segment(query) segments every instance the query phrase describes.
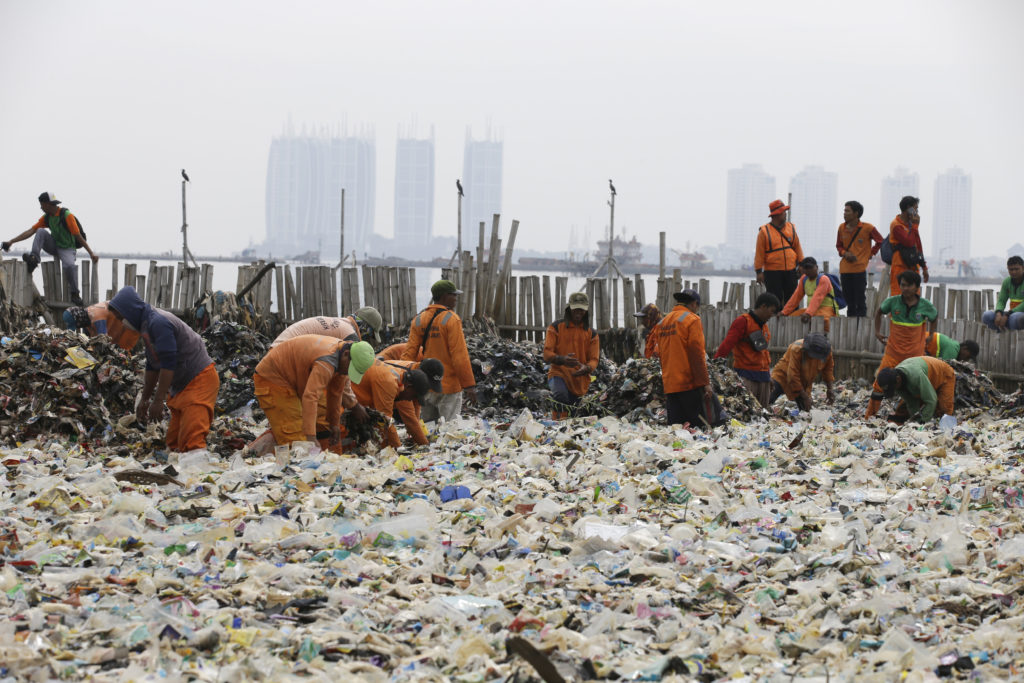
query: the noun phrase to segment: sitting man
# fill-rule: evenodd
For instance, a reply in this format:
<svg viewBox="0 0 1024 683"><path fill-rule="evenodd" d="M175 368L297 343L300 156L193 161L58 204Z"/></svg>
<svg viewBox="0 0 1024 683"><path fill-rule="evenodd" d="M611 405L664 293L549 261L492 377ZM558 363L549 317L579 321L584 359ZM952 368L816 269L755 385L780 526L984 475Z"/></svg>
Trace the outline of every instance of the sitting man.
<svg viewBox="0 0 1024 683"><path fill-rule="evenodd" d="M997 300L995 311L987 311L982 314L982 322L990 328L999 332L1010 330L1016 331L1024 328L1024 259L1017 254L1009 258L1007 262L1008 277L1004 279ZM1008 302L1010 310L1005 310Z"/></svg>
<svg viewBox="0 0 1024 683"><path fill-rule="evenodd" d="M929 336L926 342L926 355L944 360L955 360L963 362L970 362L977 358L980 352L980 345L975 340L966 340L959 342L941 333L934 333Z"/></svg>
<svg viewBox="0 0 1024 683"><path fill-rule="evenodd" d="M824 318L824 331L828 333L830 326L829 319L838 314L839 310L830 278L825 274L820 274L816 260L812 257L808 256L800 262L801 277L793 294L782 309L782 315L791 316L800 316L804 323L809 323L813 316L819 316ZM806 307L797 309L806 295L808 301Z"/></svg>
<svg viewBox="0 0 1024 683"><path fill-rule="evenodd" d="M790 400L794 400L803 411L812 410L813 404L811 389L815 378L820 376L826 385L826 399L829 404L834 403L834 359L828 337L820 333L812 333L790 344L783 356L772 371L771 393L768 404L774 403L783 393Z"/></svg>
<svg viewBox="0 0 1024 683"><path fill-rule="evenodd" d="M883 388L886 398L898 394L902 401L894 416L894 421L904 421L908 419L923 422L929 421L934 417L953 414L956 377L953 368L943 360L923 356L904 360L893 368L884 368L877 374L876 383Z"/></svg>

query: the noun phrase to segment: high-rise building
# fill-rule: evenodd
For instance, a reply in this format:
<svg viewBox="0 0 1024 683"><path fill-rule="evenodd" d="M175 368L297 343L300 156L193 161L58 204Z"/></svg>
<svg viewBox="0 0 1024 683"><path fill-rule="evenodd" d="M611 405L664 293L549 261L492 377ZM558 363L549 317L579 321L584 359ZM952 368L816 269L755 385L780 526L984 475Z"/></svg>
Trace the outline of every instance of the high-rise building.
<svg viewBox="0 0 1024 683"><path fill-rule="evenodd" d="M726 242L720 250L720 267L737 267L750 266L753 262L758 228L769 221L769 205L775 197L776 185L775 178L764 171L760 164L744 164L741 168L729 170L727 175Z"/></svg>
<svg viewBox="0 0 1024 683"><path fill-rule="evenodd" d="M959 168L955 167L938 175L935 182L933 209L934 213L931 245L925 245L926 252L937 262L952 260L959 261L969 259L971 242L972 177Z"/></svg>
<svg viewBox="0 0 1024 683"><path fill-rule="evenodd" d="M904 167L897 167L892 175L883 179L881 185L881 194L879 207L875 209L865 206L865 215L877 217L877 222L865 217L865 221L874 223L883 237L887 235L889 226L894 218L900 213L899 202L905 196L919 197L919 177L917 173L911 173Z"/></svg>
<svg viewBox="0 0 1024 683"><path fill-rule="evenodd" d="M327 134L289 134L273 139L269 152L265 200L266 236L265 246L270 253L288 256L319 250L325 258L334 259L339 253L341 201L341 190L345 189L345 251L364 255L369 235L373 232L375 201L375 143L371 133L344 137Z"/></svg>
<svg viewBox="0 0 1024 683"><path fill-rule="evenodd" d="M792 196L792 207L790 213L790 220L796 227L804 255L815 257L820 264L828 259L835 264L838 257L835 248L837 227L841 221L841 214L837 213L837 173L825 171L823 167L811 165L804 168L791 179L790 189Z"/></svg>
<svg viewBox="0 0 1024 683"><path fill-rule="evenodd" d="M431 242L432 232L434 194L435 151L433 136L428 139L400 138L397 143L396 160L394 214L394 239L396 244L411 247L425 247Z"/></svg>
<svg viewBox="0 0 1024 683"><path fill-rule="evenodd" d="M464 158L463 176L461 180L465 195L462 207L462 219L463 245L467 244L466 235L474 234L480 222L484 222L489 231L493 215L501 213L503 150L503 141L491 139L483 140L473 140L470 132L467 128Z"/></svg>

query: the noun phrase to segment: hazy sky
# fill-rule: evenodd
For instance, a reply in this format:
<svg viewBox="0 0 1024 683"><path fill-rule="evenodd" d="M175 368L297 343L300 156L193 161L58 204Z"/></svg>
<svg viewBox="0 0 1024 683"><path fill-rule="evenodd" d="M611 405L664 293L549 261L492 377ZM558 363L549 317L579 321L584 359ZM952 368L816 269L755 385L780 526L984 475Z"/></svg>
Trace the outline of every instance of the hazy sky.
<svg viewBox="0 0 1024 683"><path fill-rule="evenodd" d="M607 223L607 179L617 185L616 225L650 243L665 229L671 246L717 243L724 232L726 171L747 162L762 163L784 197L790 178L806 164L820 164L839 175L839 203L856 197L866 206L866 220L891 219L894 210L879 211L880 179L902 164L920 175L926 241L935 175L956 164L974 177L973 256L1003 252L1010 242L1023 241L1017 211L1024 143L1024 8L1020 0L812 1L644 2L314 1L176 2L1 0L0 10L0 201L5 239L28 227L38 216L37 194L50 189L81 215L96 251L180 248L180 167L191 174L189 217L194 250L202 254L235 251L265 236L264 195L268 146L290 118L295 125L373 127L377 150L376 232L392 234L395 136L414 123L423 137L434 127L436 146L435 233L455 234L455 178L461 175L466 126L482 137L489 125L504 138L504 217L520 219L519 245L564 250L570 226L589 227L595 239Z"/></svg>

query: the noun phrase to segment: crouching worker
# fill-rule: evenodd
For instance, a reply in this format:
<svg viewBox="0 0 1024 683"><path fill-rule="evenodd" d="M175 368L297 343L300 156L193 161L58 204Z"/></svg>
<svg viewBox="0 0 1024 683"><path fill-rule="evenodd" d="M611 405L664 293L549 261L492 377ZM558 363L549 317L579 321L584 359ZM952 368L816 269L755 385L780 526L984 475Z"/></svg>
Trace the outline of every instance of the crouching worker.
<svg viewBox="0 0 1024 683"><path fill-rule="evenodd" d="M812 317L817 316L824 318L824 330L827 334L830 329L830 318L839 314L839 309L831 280L827 275L819 273L817 262L813 257L808 256L800 262L801 275L797 287L790 298L782 309L782 315L791 316L800 316L803 323L809 323ZM807 303L806 307L798 308L806 295Z"/></svg>
<svg viewBox="0 0 1024 683"><path fill-rule="evenodd" d="M780 302L772 293L763 293L756 299L754 308L736 318L715 353L715 358L725 358L731 353L733 357L733 368L744 385L765 409L770 405L771 385L771 360L768 348L771 336L767 322L779 311Z"/></svg>
<svg viewBox="0 0 1024 683"><path fill-rule="evenodd" d="M424 445L428 443L420 417L420 406L430 390L441 394L443 371L443 365L437 359L426 359L422 364L411 361L383 361L377 358L364 375L363 380L354 387L355 394L361 405L371 407L389 418L397 412L412 440L418 445ZM385 444L397 448L402 444L393 423L388 425L384 438ZM430 371L430 375L414 366L425 367Z"/></svg>
<svg viewBox="0 0 1024 683"><path fill-rule="evenodd" d="M828 337L820 333L812 333L790 344L783 356L772 371L772 388L769 403L773 403L784 393L789 400L795 401L801 410L808 411L813 408L812 389L814 380L820 375L826 386L826 399L829 404L834 403L834 359Z"/></svg>
<svg viewBox="0 0 1024 683"><path fill-rule="evenodd" d="M886 398L897 394L902 400L892 419L898 422L902 422L908 419L923 422L929 421L934 417L953 414L956 377L953 368L945 361L929 357L917 357L902 361L894 368L884 368L877 374L876 383L883 388Z"/></svg>
<svg viewBox="0 0 1024 683"><path fill-rule="evenodd" d="M271 349L256 367L254 377L254 392L269 421L273 443L264 435L249 445L250 451L259 455L275 443L281 445L303 440L330 447L340 447L341 435L340 415L343 407L354 411L357 420L363 421L368 418L351 389L350 382L359 383L374 361L373 350L369 343L346 341L324 335L303 335L285 341ZM327 433L323 443L318 438L318 424Z"/></svg>
<svg viewBox="0 0 1024 683"><path fill-rule="evenodd" d="M980 345L975 340L966 340L959 342L941 333L934 333L929 336L926 342L926 355L943 360L955 360L963 362L970 362L976 359L980 352Z"/></svg>
<svg viewBox="0 0 1024 683"><path fill-rule="evenodd" d="M220 382L212 360L201 337L172 313L152 307L140 298L134 287L128 286L121 289L108 304L111 314L121 323L138 333L144 343L146 359L144 382L136 412L137 419L142 423L162 420L165 402L171 412L165 438L167 449L182 452L204 448L212 420Z"/></svg>
<svg viewBox="0 0 1024 683"><path fill-rule="evenodd" d="M542 360L550 364L548 376L548 386L555 404L552 414L554 420L564 419L569 416L571 409L579 405L582 397L587 391L591 382L591 374L597 367L600 350L600 342L596 331L590 327L588 319L589 301L586 293L576 292L570 295L563 319L553 323L547 328Z"/></svg>
<svg viewBox="0 0 1024 683"><path fill-rule="evenodd" d="M65 309L62 316L67 329L74 331L80 331L91 337L105 334L109 336L113 342L125 351L131 351L139 340L139 332L130 329L114 316L106 301L85 308L74 306Z"/></svg>
<svg viewBox="0 0 1024 683"><path fill-rule="evenodd" d="M333 337L346 341L369 341L376 345L381 343L381 331L383 327L382 315L374 307L362 307L350 316L337 318L321 316L311 317L295 322L280 333L269 346L272 348L289 339L308 334L315 334Z"/></svg>

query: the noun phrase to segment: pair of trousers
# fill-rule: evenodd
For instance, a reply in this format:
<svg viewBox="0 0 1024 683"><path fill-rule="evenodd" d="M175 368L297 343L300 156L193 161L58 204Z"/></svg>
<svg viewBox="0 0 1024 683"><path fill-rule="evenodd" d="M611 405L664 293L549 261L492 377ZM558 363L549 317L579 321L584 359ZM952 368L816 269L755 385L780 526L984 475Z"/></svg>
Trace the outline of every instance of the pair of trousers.
<svg viewBox="0 0 1024 683"><path fill-rule="evenodd" d="M58 248L52 235L48 229L41 228L36 231L33 241L31 251L39 259L41 250L55 257L61 262L62 272L69 288L69 292L74 295L79 295L78 270L76 259L76 249L66 249Z"/></svg>
<svg viewBox="0 0 1024 683"><path fill-rule="evenodd" d="M766 381L757 381L749 379L745 377L739 376L740 381L757 400L763 408L768 408L772 401L770 400L771 390L771 383Z"/></svg>
<svg viewBox="0 0 1024 683"><path fill-rule="evenodd" d="M562 377L548 377L548 387L552 395L552 399L558 404L565 408L570 408L578 406L582 398L576 395L571 392Z"/></svg>
<svg viewBox="0 0 1024 683"><path fill-rule="evenodd" d="M463 399L463 391L444 395L430 390L424 398L421 410L421 419L425 422L431 422L443 417L446 421L450 421L460 416Z"/></svg>
<svg viewBox="0 0 1024 683"><path fill-rule="evenodd" d="M840 273L840 279L843 293L847 303L847 317L864 317L867 315L866 302L866 287L867 281L866 272L862 272Z"/></svg>
<svg viewBox="0 0 1024 683"><path fill-rule="evenodd" d="M167 399L166 403L171 415L165 439L168 450L182 452L206 448L206 440L212 420L220 383L219 377L213 364L210 364L186 385L182 391Z"/></svg>
<svg viewBox="0 0 1024 683"><path fill-rule="evenodd" d="M1024 329L1024 313L1020 312L1016 313L1010 313L1009 318L1007 322L1006 329L1012 331ZM985 311L982 315L981 322L991 329L996 330L995 322L995 311Z"/></svg>
<svg viewBox="0 0 1024 683"><path fill-rule="evenodd" d="M766 270L763 272L764 278L764 284L767 292L773 294L778 297L781 305L785 305L798 285L799 276L796 270L786 270L780 271Z"/></svg>
<svg viewBox="0 0 1024 683"><path fill-rule="evenodd" d="M688 424L692 427L704 427L705 423L702 418L704 414L704 387L699 387L691 390L678 392L666 393L666 409L668 425L683 425Z"/></svg>

